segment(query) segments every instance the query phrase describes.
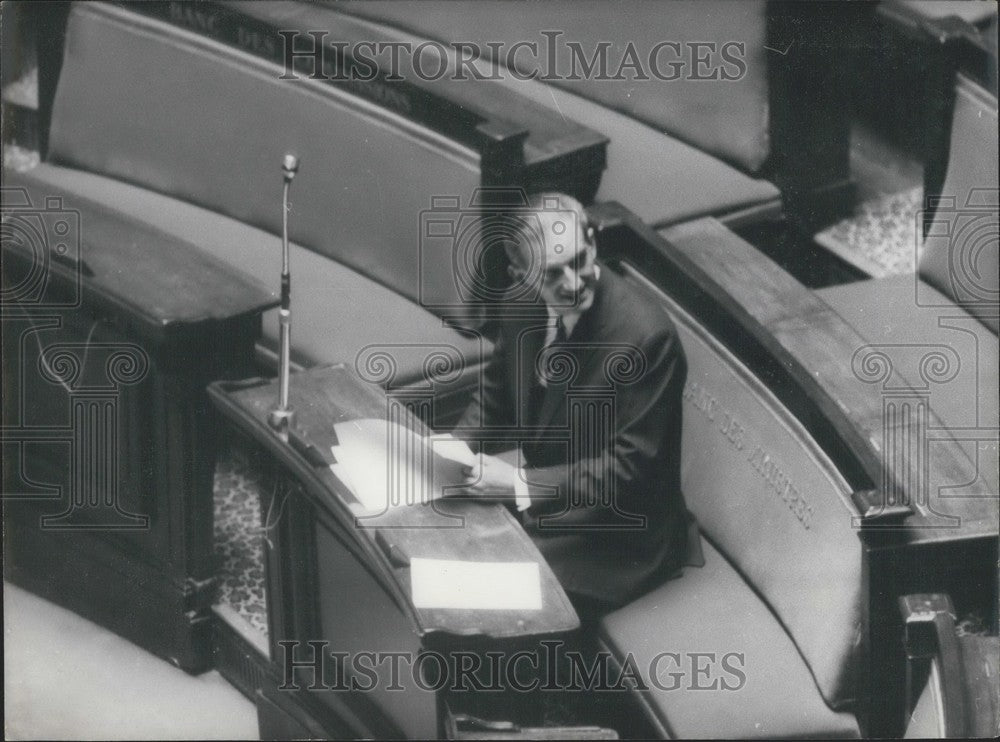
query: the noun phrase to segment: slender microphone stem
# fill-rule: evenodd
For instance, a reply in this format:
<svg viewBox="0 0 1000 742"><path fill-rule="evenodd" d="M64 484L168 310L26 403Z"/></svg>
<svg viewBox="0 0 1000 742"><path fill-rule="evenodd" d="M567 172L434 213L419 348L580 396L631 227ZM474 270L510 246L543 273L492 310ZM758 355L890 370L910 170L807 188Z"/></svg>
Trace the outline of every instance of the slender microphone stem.
<svg viewBox="0 0 1000 742"><path fill-rule="evenodd" d="M290 296L289 248L288 241L288 199L290 179L286 176L283 186L282 253L281 296L281 303L279 311L280 335L279 406L279 410L284 411L288 410L289 394L291 317Z"/></svg>
<svg viewBox="0 0 1000 742"><path fill-rule="evenodd" d="M289 200L290 185L298 169L298 159L294 156L286 153L282 165L283 174L282 215L282 253L281 296L279 312L279 394L278 405L270 414L268 418L270 425L283 436L287 436L293 421L293 413L289 404L291 326L290 281L290 264L288 230Z"/></svg>

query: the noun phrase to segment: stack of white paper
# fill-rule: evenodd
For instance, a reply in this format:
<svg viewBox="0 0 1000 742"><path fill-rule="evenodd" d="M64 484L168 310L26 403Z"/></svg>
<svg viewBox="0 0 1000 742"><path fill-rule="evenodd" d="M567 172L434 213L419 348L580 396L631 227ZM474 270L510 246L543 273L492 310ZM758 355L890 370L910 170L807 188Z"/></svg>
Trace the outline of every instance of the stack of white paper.
<svg viewBox="0 0 1000 742"><path fill-rule="evenodd" d="M441 496L446 487L465 484L467 469L475 464L476 456L464 442L448 435L426 437L402 425L383 419L362 419L334 424L339 444L330 448L336 462L329 468L348 487L365 509L370 512L382 512L389 508L430 502Z"/></svg>

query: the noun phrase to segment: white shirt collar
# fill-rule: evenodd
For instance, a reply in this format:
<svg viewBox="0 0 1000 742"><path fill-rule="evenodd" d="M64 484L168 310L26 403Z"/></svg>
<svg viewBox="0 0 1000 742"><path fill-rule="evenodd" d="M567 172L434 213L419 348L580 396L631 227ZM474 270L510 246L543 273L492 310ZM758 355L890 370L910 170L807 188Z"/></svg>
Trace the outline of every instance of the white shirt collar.
<svg viewBox="0 0 1000 742"><path fill-rule="evenodd" d="M576 325L584 311L565 312L562 316L562 319L567 339L571 335ZM556 333L556 324L558 315L552 308L546 305L549 322L545 343L546 347L554 341ZM597 267L596 275L598 282L600 279L600 267Z"/></svg>
<svg viewBox="0 0 1000 742"><path fill-rule="evenodd" d="M545 345L547 346L554 342L557 330L557 320L559 316L551 307L547 307L549 323L546 334ZM567 312L562 315L562 321L565 329L566 337L569 338L581 316L582 312Z"/></svg>

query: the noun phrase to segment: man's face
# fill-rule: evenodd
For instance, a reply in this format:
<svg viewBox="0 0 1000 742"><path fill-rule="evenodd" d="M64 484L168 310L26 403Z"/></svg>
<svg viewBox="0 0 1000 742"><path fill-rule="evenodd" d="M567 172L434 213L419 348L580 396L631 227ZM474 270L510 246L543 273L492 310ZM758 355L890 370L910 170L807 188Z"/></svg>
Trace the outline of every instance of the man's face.
<svg viewBox="0 0 1000 742"><path fill-rule="evenodd" d="M561 213L540 212L539 217L543 240L530 240L529 244L520 244L521 258L518 265L511 265L511 275L516 280L523 280L526 275L526 265L540 266L541 272L540 296L545 303L556 314L586 311L592 305L598 276L596 261L596 247L588 236L586 227L575 221L568 222Z"/></svg>

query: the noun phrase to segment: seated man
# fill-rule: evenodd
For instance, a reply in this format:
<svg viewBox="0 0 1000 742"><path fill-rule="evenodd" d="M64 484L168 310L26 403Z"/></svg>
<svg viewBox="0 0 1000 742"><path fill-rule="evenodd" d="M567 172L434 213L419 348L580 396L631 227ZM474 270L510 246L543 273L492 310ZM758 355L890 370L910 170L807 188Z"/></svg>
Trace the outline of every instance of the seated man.
<svg viewBox="0 0 1000 742"><path fill-rule="evenodd" d="M505 493L521 513L523 524L573 599L608 608L625 602L675 573L687 560L689 519L680 488L681 402L687 363L673 324L663 308L632 289L610 269L597 264L594 237L582 205L570 197L551 193L535 195L512 240L505 242L512 284L502 313L496 350L478 391L455 431L482 427L484 439L514 441L516 448L498 456L484 454L469 474L470 490L485 497Z"/></svg>

